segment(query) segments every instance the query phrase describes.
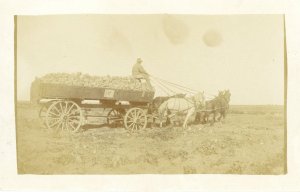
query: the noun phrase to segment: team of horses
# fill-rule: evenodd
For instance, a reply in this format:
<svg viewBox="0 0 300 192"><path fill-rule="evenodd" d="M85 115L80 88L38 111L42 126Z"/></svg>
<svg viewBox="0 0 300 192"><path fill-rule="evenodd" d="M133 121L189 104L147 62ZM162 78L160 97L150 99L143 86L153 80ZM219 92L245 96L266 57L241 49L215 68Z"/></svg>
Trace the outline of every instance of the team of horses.
<svg viewBox="0 0 300 192"><path fill-rule="evenodd" d="M229 90L219 91L217 96L210 100L205 100L204 92L199 92L192 96L188 97L184 94L179 94L168 97L156 97L153 101L151 105L151 113L157 113L160 126L161 127L164 122L167 124L174 124L174 118L180 116L184 116L183 129L187 127L188 122L190 122L192 117L195 116L194 122L203 124L208 123L212 124L216 122L221 120L222 118L225 119L227 111L228 111L231 94Z"/></svg>

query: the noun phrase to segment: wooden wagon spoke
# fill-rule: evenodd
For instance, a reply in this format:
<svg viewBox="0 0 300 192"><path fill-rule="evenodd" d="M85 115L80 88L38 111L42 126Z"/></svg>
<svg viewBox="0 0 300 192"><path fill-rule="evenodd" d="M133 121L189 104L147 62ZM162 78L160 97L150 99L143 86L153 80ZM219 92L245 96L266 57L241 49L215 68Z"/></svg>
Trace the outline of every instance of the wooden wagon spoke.
<svg viewBox="0 0 300 192"><path fill-rule="evenodd" d="M60 115L61 111L59 111L59 110L54 104L53 109L55 109Z"/></svg>
<svg viewBox="0 0 300 192"><path fill-rule="evenodd" d="M62 120L59 120L55 126L52 127L60 128L61 124L62 124Z"/></svg>
<svg viewBox="0 0 300 192"><path fill-rule="evenodd" d="M65 121L62 121L61 126L62 124L61 130L63 131L65 127Z"/></svg>
<svg viewBox="0 0 300 192"><path fill-rule="evenodd" d="M76 130L76 126L75 128L72 124L74 123L72 122L68 124L73 128L71 129Z"/></svg>
<svg viewBox="0 0 300 192"><path fill-rule="evenodd" d="M66 117L71 118L78 117L78 115L76 115L72 114L74 115L69 115Z"/></svg>
<svg viewBox="0 0 300 192"><path fill-rule="evenodd" d="M49 117L54 120L57 119L61 119L61 117L57 117L51 116Z"/></svg>
<svg viewBox="0 0 300 192"><path fill-rule="evenodd" d="M57 124L61 122L60 118L59 120L53 121L55 122L48 126L52 127Z"/></svg>
<svg viewBox="0 0 300 192"><path fill-rule="evenodd" d="M141 118L137 121L140 122L144 122L147 121L143 118Z"/></svg>
<svg viewBox="0 0 300 192"><path fill-rule="evenodd" d="M128 125L129 128L133 126L134 124L134 122L133 122L131 123L130 123L129 127Z"/></svg>
<svg viewBox="0 0 300 192"><path fill-rule="evenodd" d="M73 121L69 122L73 124L71 125L75 125L75 126L81 123L79 122L81 121Z"/></svg>
<svg viewBox="0 0 300 192"><path fill-rule="evenodd" d="M122 124L123 116L119 110L120 109L111 109L108 114L107 117L107 124L111 127L117 127L117 126Z"/></svg>
<svg viewBox="0 0 300 192"><path fill-rule="evenodd" d="M65 106L63 113L66 114L67 114L68 106L68 102L64 102Z"/></svg>
<svg viewBox="0 0 300 192"><path fill-rule="evenodd" d="M138 110L136 113L137 118L138 117L143 115L142 112L143 111Z"/></svg>
<svg viewBox="0 0 300 192"><path fill-rule="evenodd" d="M135 124L142 126L145 124L143 123L139 123L141 122Z"/></svg>
<svg viewBox="0 0 300 192"><path fill-rule="evenodd" d="M140 124L138 122L136 125L136 130L140 130Z"/></svg>
<svg viewBox="0 0 300 192"><path fill-rule="evenodd" d="M55 119L60 119L60 116L56 115L54 115L50 114L48 117L48 118ZM45 117L46 117L46 116L45 115Z"/></svg>
<svg viewBox="0 0 300 192"><path fill-rule="evenodd" d="M63 123L65 122L61 122L60 124L60 128L63 132Z"/></svg>
<svg viewBox="0 0 300 192"><path fill-rule="evenodd" d="M129 129L134 126L134 122L133 122L128 126L128 130Z"/></svg>
<svg viewBox="0 0 300 192"><path fill-rule="evenodd" d="M139 123L140 130L141 129L142 129L144 125L144 123Z"/></svg>
<svg viewBox="0 0 300 192"><path fill-rule="evenodd" d="M66 120L64 123L64 129L68 131L68 124Z"/></svg>
<svg viewBox="0 0 300 192"><path fill-rule="evenodd" d="M132 108L126 112L124 119L124 124L126 129L133 131L137 131L145 128L147 124L147 117L143 109L135 107L136 108Z"/></svg>
<svg viewBox="0 0 300 192"><path fill-rule="evenodd" d="M71 122L75 122L80 123L80 120L71 120Z"/></svg>
<svg viewBox="0 0 300 192"><path fill-rule="evenodd" d="M67 130L70 131L75 130L75 128L69 123L67 123Z"/></svg>
<svg viewBox="0 0 300 192"><path fill-rule="evenodd" d="M60 120L58 124L57 125L57 127L56 125L54 130L56 130L60 129L60 127L62 123Z"/></svg>
<svg viewBox="0 0 300 192"><path fill-rule="evenodd" d="M46 119L47 127L51 129L55 128L57 129L61 129L61 131L67 130L72 132L76 132L80 127L83 114L80 108L75 102L71 101L57 101L52 104L47 111L46 115Z"/></svg>
<svg viewBox="0 0 300 192"><path fill-rule="evenodd" d="M75 115L73 116L68 116L69 119L80 119L81 117Z"/></svg>
<svg viewBox="0 0 300 192"><path fill-rule="evenodd" d="M50 114L57 117L58 116L60 116L60 114L57 114L53 112L49 111L49 115Z"/></svg>
<svg viewBox="0 0 300 192"><path fill-rule="evenodd" d="M128 119L133 120L136 118L128 116Z"/></svg>
<svg viewBox="0 0 300 192"><path fill-rule="evenodd" d="M71 127L70 123L66 122L66 126L67 124L66 128L69 132L70 130L70 125Z"/></svg>
<svg viewBox="0 0 300 192"><path fill-rule="evenodd" d="M77 109L73 110L69 113L70 114L67 116L73 115L77 115L75 114L79 115L81 113L80 110L75 110Z"/></svg>
<svg viewBox="0 0 300 192"><path fill-rule="evenodd" d="M71 110L75 104L73 103L66 113L66 114L70 114Z"/></svg>
<svg viewBox="0 0 300 192"><path fill-rule="evenodd" d="M134 118L135 117L133 113L128 113L130 114L127 114L129 118Z"/></svg>
<svg viewBox="0 0 300 192"><path fill-rule="evenodd" d="M61 112L63 112L62 102L59 102L59 107L60 105Z"/></svg>
<svg viewBox="0 0 300 192"><path fill-rule="evenodd" d="M134 125L132 125L130 130L133 131L135 130L135 123L132 124Z"/></svg>
<svg viewBox="0 0 300 192"><path fill-rule="evenodd" d="M143 125L145 124L139 124L139 130L143 129Z"/></svg>
<svg viewBox="0 0 300 192"><path fill-rule="evenodd" d="M68 131L72 130L70 131L77 129L68 121L66 121L66 128Z"/></svg>

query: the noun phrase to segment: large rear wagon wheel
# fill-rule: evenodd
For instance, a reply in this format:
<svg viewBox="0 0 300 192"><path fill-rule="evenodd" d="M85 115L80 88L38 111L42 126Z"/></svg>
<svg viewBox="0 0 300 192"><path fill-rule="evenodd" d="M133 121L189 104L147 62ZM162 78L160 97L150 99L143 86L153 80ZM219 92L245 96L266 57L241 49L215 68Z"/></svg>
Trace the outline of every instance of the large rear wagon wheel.
<svg viewBox="0 0 300 192"><path fill-rule="evenodd" d="M77 132L80 128L83 123L83 113L79 105L76 103L72 101L66 101L60 100L62 101L57 101L55 102L48 108L46 116L46 124L49 129L57 131L61 130L62 131L67 131L73 133Z"/></svg>
<svg viewBox="0 0 300 192"><path fill-rule="evenodd" d="M143 109L135 107L128 110L124 118L124 125L127 130L132 132L142 130L146 128L147 122L147 115Z"/></svg>

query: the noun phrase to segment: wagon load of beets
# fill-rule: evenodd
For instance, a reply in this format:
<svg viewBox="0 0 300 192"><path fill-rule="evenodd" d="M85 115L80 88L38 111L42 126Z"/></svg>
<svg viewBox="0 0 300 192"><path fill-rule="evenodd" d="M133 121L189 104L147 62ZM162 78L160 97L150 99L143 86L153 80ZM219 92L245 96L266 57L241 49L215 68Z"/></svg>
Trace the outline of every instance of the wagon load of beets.
<svg viewBox="0 0 300 192"><path fill-rule="evenodd" d="M124 90L147 91L154 91L154 90L150 83L142 83L138 80L131 76L95 76L87 74L77 73L50 73L36 79L38 81L42 83L51 84L56 84L70 86L75 86L95 88L103 88L118 89Z"/></svg>

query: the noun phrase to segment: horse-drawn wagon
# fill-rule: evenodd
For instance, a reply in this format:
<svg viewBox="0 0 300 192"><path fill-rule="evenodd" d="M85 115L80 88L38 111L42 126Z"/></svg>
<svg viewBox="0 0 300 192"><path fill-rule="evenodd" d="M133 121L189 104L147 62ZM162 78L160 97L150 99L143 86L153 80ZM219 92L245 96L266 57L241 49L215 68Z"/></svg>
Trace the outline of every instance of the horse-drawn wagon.
<svg viewBox="0 0 300 192"><path fill-rule="evenodd" d="M136 79L131 77L121 78L83 76L63 74L51 78L45 77L34 81L31 86L31 101L42 105L39 114L44 123L49 129L60 130L66 130L72 132L76 132L84 125L90 124L89 117L95 117L106 118L106 123L110 125L122 123L125 128L130 131L136 131L145 129L149 120L155 123L158 118L161 127L163 121L169 122L170 118L184 113L185 118L183 123L183 127L187 126L188 121L193 114L196 114L196 119L201 119L200 114L206 121L211 113L214 121L217 113L225 117L225 113L228 108L230 99L230 94L229 90L222 92L211 101L205 101L204 92L197 91L152 77L154 83L165 90L171 91L172 96L154 98L155 91L150 82L143 83ZM99 110L107 110L111 110L107 113L95 114L89 112ZM179 89L180 92L176 92L168 86ZM96 103L87 103L84 101L96 101ZM182 93L190 94L189 97Z"/></svg>
<svg viewBox="0 0 300 192"><path fill-rule="evenodd" d="M106 114L98 115L96 116L106 118L108 124L116 122L120 122L124 123L125 128L131 131L139 130L146 127L148 118L148 107L154 96L154 89L149 88L149 84L146 90L143 88L143 84L134 79L135 89L122 89L122 87L114 86L95 86L74 85L52 82L45 82L40 79L36 79L31 86L31 101L40 104L41 108L39 114L44 123L49 129L60 130L66 130L72 132L76 132L84 125L89 123L87 120L90 114L89 111L97 109L107 109L111 110ZM87 100L97 101L93 103L86 103Z"/></svg>

